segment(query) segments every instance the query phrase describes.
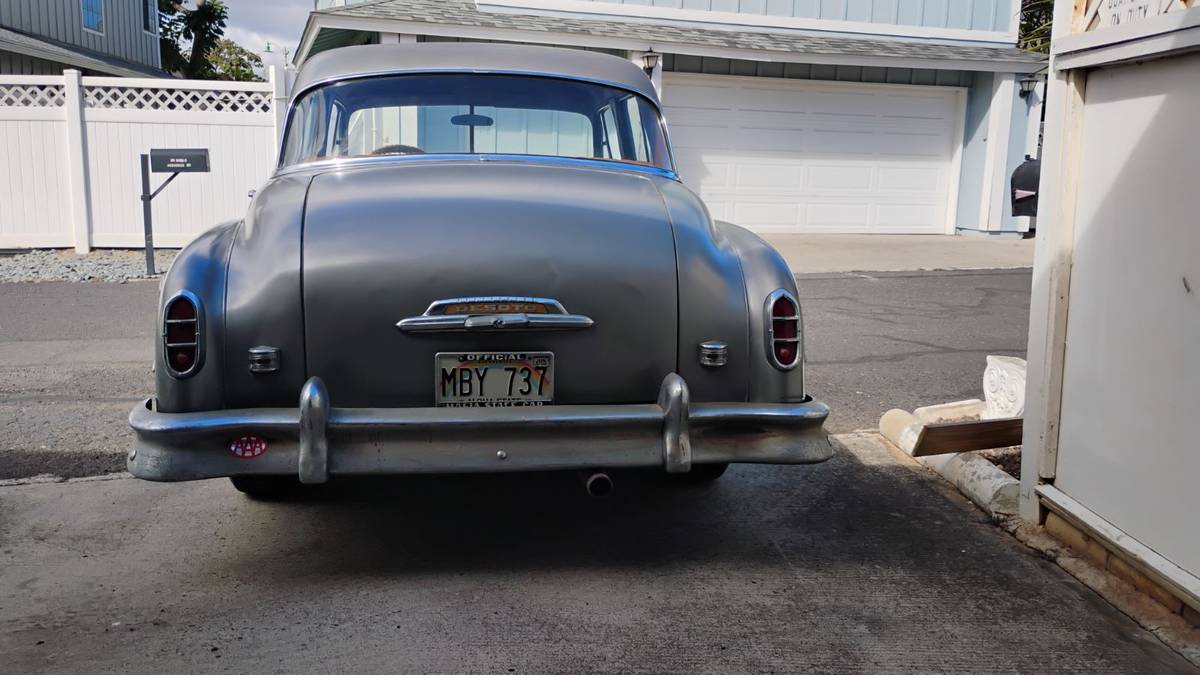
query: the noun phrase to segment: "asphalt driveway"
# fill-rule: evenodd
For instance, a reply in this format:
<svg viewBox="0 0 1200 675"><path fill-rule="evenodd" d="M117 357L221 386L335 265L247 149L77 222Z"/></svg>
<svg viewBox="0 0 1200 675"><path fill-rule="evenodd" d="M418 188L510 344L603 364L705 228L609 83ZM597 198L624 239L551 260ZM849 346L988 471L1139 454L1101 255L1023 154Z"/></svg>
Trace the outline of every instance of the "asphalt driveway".
<svg viewBox="0 0 1200 675"><path fill-rule="evenodd" d="M934 480L899 464L881 446L852 440L830 463L813 467L735 467L715 486L687 489L665 485L659 479L618 474L616 495L604 500L587 499L573 474L347 482L316 503L266 504L245 501L226 481L156 486L131 479L0 487L0 661L7 672L477 672L520 673L965 672L1194 673L1184 661L1076 581L945 495Z"/></svg>

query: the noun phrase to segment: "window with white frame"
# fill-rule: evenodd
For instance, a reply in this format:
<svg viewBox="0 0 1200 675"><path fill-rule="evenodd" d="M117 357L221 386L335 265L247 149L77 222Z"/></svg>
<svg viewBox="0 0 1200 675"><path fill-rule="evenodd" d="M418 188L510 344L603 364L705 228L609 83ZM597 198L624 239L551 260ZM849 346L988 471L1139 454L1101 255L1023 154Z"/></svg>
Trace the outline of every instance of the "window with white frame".
<svg viewBox="0 0 1200 675"><path fill-rule="evenodd" d="M143 0L143 30L148 33L153 34L157 34L158 30L158 13L157 0Z"/></svg>
<svg viewBox="0 0 1200 675"><path fill-rule="evenodd" d="M105 28L105 0L81 0L82 18L84 29L90 31L98 33L103 33Z"/></svg>

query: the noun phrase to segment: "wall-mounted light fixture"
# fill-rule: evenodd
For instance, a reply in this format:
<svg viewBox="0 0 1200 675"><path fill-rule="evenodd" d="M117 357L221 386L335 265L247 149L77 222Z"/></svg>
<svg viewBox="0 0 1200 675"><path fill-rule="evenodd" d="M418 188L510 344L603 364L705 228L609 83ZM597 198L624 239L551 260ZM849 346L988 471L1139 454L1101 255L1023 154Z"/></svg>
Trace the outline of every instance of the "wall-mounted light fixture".
<svg viewBox="0 0 1200 675"><path fill-rule="evenodd" d="M642 63L643 69L649 76L653 73L659 65L662 58L662 54L654 52L652 50L642 55Z"/></svg>
<svg viewBox="0 0 1200 675"><path fill-rule="evenodd" d="M1041 80L1037 77L1032 75L1028 75L1021 78L1018 82L1020 88L1019 95L1022 99L1028 98L1036 89Z"/></svg>

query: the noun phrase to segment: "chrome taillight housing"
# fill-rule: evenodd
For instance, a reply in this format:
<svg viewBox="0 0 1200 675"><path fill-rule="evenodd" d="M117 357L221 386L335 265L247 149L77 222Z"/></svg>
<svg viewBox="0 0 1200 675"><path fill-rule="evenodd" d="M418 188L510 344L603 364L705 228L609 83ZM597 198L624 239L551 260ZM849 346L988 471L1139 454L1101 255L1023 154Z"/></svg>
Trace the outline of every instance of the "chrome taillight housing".
<svg viewBox="0 0 1200 675"><path fill-rule="evenodd" d="M786 371L792 370L801 362L803 349L802 338L802 329L799 303L792 294L782 288L769 295L765 303L764 314L767 358L775 368Z"/></svg>
<svg viewBox="0 0 1200 675"><path fill-rule="evenodd" d="M168 373L173 377L180 379L192 376L203 366L203 317L201 303L195 295L188 291L180 291L165 304L162 333L164 362Z"/></svg>

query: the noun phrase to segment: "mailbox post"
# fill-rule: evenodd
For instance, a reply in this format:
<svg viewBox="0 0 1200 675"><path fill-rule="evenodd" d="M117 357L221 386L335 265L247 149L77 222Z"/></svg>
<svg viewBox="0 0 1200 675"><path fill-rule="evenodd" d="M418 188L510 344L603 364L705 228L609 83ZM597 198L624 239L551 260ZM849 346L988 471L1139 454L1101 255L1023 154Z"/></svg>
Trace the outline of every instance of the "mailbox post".
<svg viewBox="0 0 1200 675"><path fill-rule="evenodd" d="M141 197L143 209L146 266L148 275L155 275L152 217L152 200L160 193L181 173L206 173L210 172L209 154L207 149L152 149L149 154L140 155L142 192ZM158 188L151 192L150 173L167 173L171 174Z"/></svg>

